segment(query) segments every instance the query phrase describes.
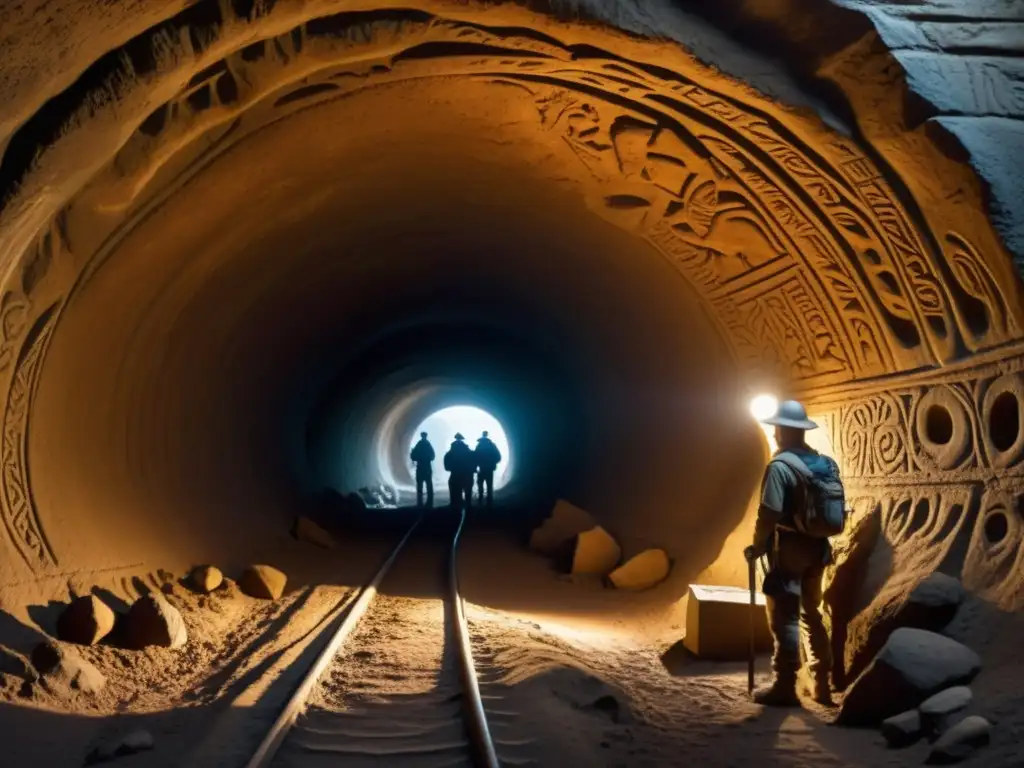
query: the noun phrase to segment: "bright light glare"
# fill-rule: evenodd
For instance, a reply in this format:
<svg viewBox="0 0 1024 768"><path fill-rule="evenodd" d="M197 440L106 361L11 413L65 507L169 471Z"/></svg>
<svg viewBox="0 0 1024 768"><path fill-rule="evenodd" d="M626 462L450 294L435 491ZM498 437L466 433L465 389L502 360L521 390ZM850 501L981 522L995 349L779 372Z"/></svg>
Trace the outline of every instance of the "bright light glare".
<svg viewBox="0 0 1024 768"><path fill-rule="evenodd" d="M769 394L762 394L753 398L750 403L750 411L752 415L756 420L761 421L772 416L777 412L778 406L778 402L777 398Z"/></svg>
<svg viewBox="0 0 1024 768"><path fill-rule="evenodd" d="M442 460L457 432L461 433L470 447L475 448L477 440L485 429L503 457L495 472L494 479L495 490L505 485L508 481L511 462L510 448L506 434L500 422L488 412L472 406L452 406L436 412L423 421L414 433L410 448L419 440L419 434L425 431L437 454L437 459L434 480L435 488L447 488L447 472L436 470L443 467Z"/></svg>

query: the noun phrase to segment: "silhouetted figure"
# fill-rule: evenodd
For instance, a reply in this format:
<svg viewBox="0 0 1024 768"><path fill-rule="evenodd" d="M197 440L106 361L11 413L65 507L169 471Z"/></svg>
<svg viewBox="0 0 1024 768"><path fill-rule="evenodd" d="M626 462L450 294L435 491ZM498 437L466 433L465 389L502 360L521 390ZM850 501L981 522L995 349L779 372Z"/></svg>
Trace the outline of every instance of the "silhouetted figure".
<svg viewBox="0 0 1024 768"><path fill-rule="evenodd" d="M461 433L457 433L454 440L444 458L444 468L450 473L449 480L449 487L452 508L456 510L467 509L471 507L473 478L475 467L475 457L473 452L464 441L464 437Z"/></svg>
<svg viewBox="0 0 1024 768"><path fill-rule="evenodd" d="M502 459L501 454L495 443L488 437L488 432L484 431L478 441L474 452L476 468L478 472L477 476L478 496L480 503L484 503L484 490L486 485L486 505L489 509L493 503L493 480L495 469Z"/></svg>
<svg viewBox="0 0 1024 768"><path fill-rule="evenodd" d="M424 487L426 490L426 507L433 507L433 496L432 463L436 456L433 447L427 439L427 432L420 432L420 439L414 447L410 455L411 460L416 464L417 506L422 508L424 504Z"/></svg>

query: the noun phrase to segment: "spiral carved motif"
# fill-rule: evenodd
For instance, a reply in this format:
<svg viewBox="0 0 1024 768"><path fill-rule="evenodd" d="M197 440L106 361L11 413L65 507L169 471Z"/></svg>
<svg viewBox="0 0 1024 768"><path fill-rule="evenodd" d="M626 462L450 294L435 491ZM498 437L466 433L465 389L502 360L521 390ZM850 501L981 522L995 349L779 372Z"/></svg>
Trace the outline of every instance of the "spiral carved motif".
<svg viewBox="0 0 1024 768"><path fill-rule="evenodd" d="M897 399L889 395L879 395L864 400L845 410L842 417L841 448L846 473L854 476L885 475L907 470L907 444L902 407Z"/></svg>

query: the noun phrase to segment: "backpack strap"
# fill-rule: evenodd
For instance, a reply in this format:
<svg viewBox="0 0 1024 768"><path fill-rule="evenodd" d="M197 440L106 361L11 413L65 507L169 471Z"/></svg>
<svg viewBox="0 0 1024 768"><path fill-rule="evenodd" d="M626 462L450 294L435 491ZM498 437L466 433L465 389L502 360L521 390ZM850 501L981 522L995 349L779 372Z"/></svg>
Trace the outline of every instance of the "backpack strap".
<svg viewBox="0 0 1024 768"><path fill-rule="evenodd" d="M805 463L793 451L782 451L771 460L780 462L794 471L798 477L808 481L814 477L813 473Z"/></svg>

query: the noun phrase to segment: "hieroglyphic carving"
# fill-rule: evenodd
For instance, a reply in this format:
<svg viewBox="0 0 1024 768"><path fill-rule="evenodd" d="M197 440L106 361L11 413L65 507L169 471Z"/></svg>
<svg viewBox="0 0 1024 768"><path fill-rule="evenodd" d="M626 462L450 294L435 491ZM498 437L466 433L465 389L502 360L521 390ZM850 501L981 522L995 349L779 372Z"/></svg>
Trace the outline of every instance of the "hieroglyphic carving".
<svg viewBox="0 0 1024 768"><path fill-rule="evenodd" d="M996 471L1017 475L1024 474L1024 361L1020 356L1009 361L1014 370L1003 374L1001 366L990 371L967 371L932 384L891 386L888 391L854 397L822 413L820 417L828 426L844 475L852 479L882 479L905 482L940 481L952 482L981 481Z"/></svg>
<svg viewBox="0 0 1024 768"><path fill-rule="evenodd" d="M958 286L964 290L977 306L977 312L972 314L967 307L962 307L965 315L965 324L976 340L982 340L993 330L997 338L1013 337L1020 335L1020 327L1011 313L995 279L978 252L966 238L955 232L948 232L945 238L947 258ZM968 303L961 299L961 304Z"/></svg>
<svg viewBox="0 0 1024 768"><path fill-rule="evenodd" d="M807 377L848 370L843 350L835 343L836 333L795 272L783 274L783 280L763 285L761 293L727 297L713 303L730 332L741 355L755 371L773 373L795 369L798 376Z"/></svg>
<svg viewBox="0 0 1024 768"><path fill-rule="evenodd" d="M908 447L904 426L906 422L905 405L898 397L882 394L860 401L842 409L836 422L839 432L833 436L833 443L840 453L844 477L860 477L891 474L908 470Z"/></svg>
<svg viewBox="0 0 1024 768"><path fill-rule="evenodd" d="M6 291L0 298L0 372L5 371L10 367L14 354L14 350L26 327L30 311L30 302L22 296L11 291Z"/></svg>
<svg viewBox="0 0 1024 768"><path fill-rule="evenodd" d="M563 90L539 95L537 102L542 121L557 132L604 188L597 206L602 214L643 233L703 290L717 309L725 302L739 309L740 317L720 312L741 358L762 369L788 368L801 378L852 374L849 355L836 328L837 314L826 310L827 301L792 269L796 265L785 239L801 232L810 235L816 230L803 214L787 204L786 197L762 178L757 197L750 195L750 180L736 177L748 169L740 158L738 170L716 156L703 157L692 148L700 145L676 126L670 130L609 107L598 107ZM744 276L757 272L780 289L770 293L763 279L743 281ZM770 279L789 267L791 273L781 281Z"/></svg>
<svg viewBox="0 0 1024 768"><path fill-rule="evenodd" d="M669 74L591 51L583 59L551 37L447 19L412 10L336 15L314 19L250 44L204 70L123 149L117 162L127 186L110 204L126 207L170 155L220 123L257 113L223 148L288 110L350 94L353 90L423 76L470 76L506 86L514 82L536 94L541 123L560 136L604 187L599 203L604 215L652 240L675 261L713 306L723 293L759 292L758 281L787 266L802 272L800 305L816 320L810 354L787 331L785 348L801 354L792 366L798 378L810 386L942 361L963 348L956 338L965 324L964 313L951 310L943 258L918 231L876 162L844 138L812 131L806 137L752 94L724 96L694 65L694 72ZM982 279L983 261L969 244L952 250L959 265L951 271L967 284L961 293L991 307L1007 302ZM982 331L970 324L971 349L994 344L1019 331L1007 321ZM775 310L792 309L796 297L789 293Z"/></svg>
<svg viewBox="0 0 1024 768"><path fill-rule="evenodd" d="M46 538L38 518L30 487L27 458L27 440L31 400L49 337L53 329L57 306L55 305L41 315L27 336L21 348L5 403L0 450L2 505L0 513L10 539L30 568L57 566L57 560Z"/></svg>

